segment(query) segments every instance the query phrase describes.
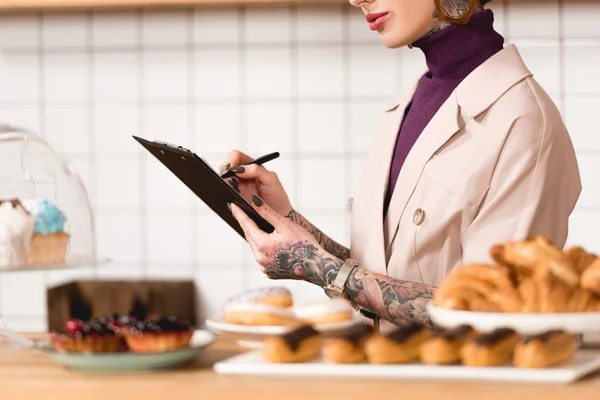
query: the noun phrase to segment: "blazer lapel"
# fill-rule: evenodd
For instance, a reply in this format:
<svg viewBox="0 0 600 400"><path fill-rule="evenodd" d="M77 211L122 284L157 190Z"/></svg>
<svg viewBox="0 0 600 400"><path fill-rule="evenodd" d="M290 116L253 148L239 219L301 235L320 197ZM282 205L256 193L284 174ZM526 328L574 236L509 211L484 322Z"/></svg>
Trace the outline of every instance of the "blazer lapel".
<svg viewBox="0 0 600 400"><path fill-rule="evenodd" d="M389 249L394 239L400 219L421 175L423 169L428 160L460 129L459 122L459 109L454 92L444 103L425 128L408 154L398 178L390 203L383 229L386 252L386 266L389 259Z"/></svg>
<svg viewBox="0 0 600 400"><path fill-rule="evenodd" d="M406 106L412 97L412 93L408 96L398 99L387 109L380 132L368 156L360 184L353 200L352 213L351 245L352 257L361 263L366 264L370 270L380 273L385 273L386 266L383 221L383 204L388 184L390 165L395 148L395 144Z"/></svg>

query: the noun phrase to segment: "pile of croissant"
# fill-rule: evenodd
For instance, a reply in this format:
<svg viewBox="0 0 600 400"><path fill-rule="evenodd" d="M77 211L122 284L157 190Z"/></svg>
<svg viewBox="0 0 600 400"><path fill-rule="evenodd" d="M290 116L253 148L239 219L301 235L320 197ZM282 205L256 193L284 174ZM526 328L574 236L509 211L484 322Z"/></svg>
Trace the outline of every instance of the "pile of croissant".
<svg viewBox="0 0 600 400"><path fill-rule="evenodd" d="M587 252L582 247L574 247L564 251L560 250L544 237L537 236L527 240L493 246L489 252L496 265L482 264L471 264L454 269L445 279L435 293L434 302L436 306L448 309L488 312L521 313L559 313L600 311L600 257Z"/></svg>

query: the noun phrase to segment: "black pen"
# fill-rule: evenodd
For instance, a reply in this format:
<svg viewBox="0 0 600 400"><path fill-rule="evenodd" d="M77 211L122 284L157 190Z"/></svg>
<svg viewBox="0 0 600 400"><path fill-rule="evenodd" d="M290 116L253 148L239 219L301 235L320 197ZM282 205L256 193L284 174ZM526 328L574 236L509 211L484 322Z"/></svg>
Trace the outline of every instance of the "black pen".
<svg viewBox="0 0 600 400"><path fill-rule="evenodd" d="M252 165L253 164L258 165L262 165L279 157L281 153L277 152L274 152L260 157L249 163L248 165ZM231 170L229 170L222 175L220 176L224 179L235 176L235 173L231 172Z"/></svg>

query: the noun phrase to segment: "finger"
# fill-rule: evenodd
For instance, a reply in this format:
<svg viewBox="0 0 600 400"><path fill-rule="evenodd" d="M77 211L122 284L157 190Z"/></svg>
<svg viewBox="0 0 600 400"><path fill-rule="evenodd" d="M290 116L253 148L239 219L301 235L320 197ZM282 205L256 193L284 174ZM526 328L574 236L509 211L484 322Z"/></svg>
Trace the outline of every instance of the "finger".
<svg viewBox="0 0 600 400"><path fill-rule="evenodd" d="M239 193L240 192L239 187L239 182L234 178L230 178L228 179L227 180L228 184L235 190Z"/></svg>
<svg viewBox="0 0 600 400"><path fill-rule="evenodd" d="M219 169L220 175L224 174L224 173L230 169L231 165L229 161L227 161L220 164Z"/></svg>
<svg viewBox="0 0 600 400"><path fill-rule="evenodd" d="M261 216L274 227L276 228L281 225L283 219L281 215L279 214L263 201L262 199L255 195L252 195L252 203L254 207Z"/></svg>
<svg viewBox="0 0 600 400"><path fill-rule="evenodd" d="M246 154L237 150L232 150L228 155L228 161L230 164L230 168L251 163L254 159Z"/></svg>
<svg viewBox="0 0 600 400"><path fill-rule="evenodd" d="M231 204L231 211L234 217L238 222L243 231L246 238L251 240L255 243L259 242L265 239L268 235L266 232L262 231L248 215L240 208L234 204Z"/></svg>
<svg viewBox="0 0 600 400"><path fill-rule="evenodd" d="M236 177L243 179L251 179L255 180L260 184L267 186L279 183L279 179L276 173L268 170L260 165L253 164L249 165L244 165L231 168L231 172L235 173Z"/></svg>

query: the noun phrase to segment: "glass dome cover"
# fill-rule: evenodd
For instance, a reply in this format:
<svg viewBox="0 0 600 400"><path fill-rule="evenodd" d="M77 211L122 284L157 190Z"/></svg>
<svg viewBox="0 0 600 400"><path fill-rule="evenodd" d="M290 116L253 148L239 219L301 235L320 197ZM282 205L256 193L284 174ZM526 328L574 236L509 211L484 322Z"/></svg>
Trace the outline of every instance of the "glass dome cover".
<svg viewBox="0 0 600 400"><path fill-rule="evenodd" d="M34 220L36 212L35 225L21 229L24 233L22 241L28 252L27 257L10 256L7 252L16 253L15 247L19 247L18 239L13 247L7 241L7 223L7 219L0 218L0 240L0 261L0 272L46 269L57 269L77 267L89 267L105 261L97 256L94 217L88 195L75 168L49 146L46 140L39 135L11 125L0 125L0 203L0 216L3 212L12 212L8 208L11 201L14 207L21 206L26 213L31 214L30 221ZM43 237L43 242L36 241L36 236ZM58 229L47 231L48 227Z"/></svg>

